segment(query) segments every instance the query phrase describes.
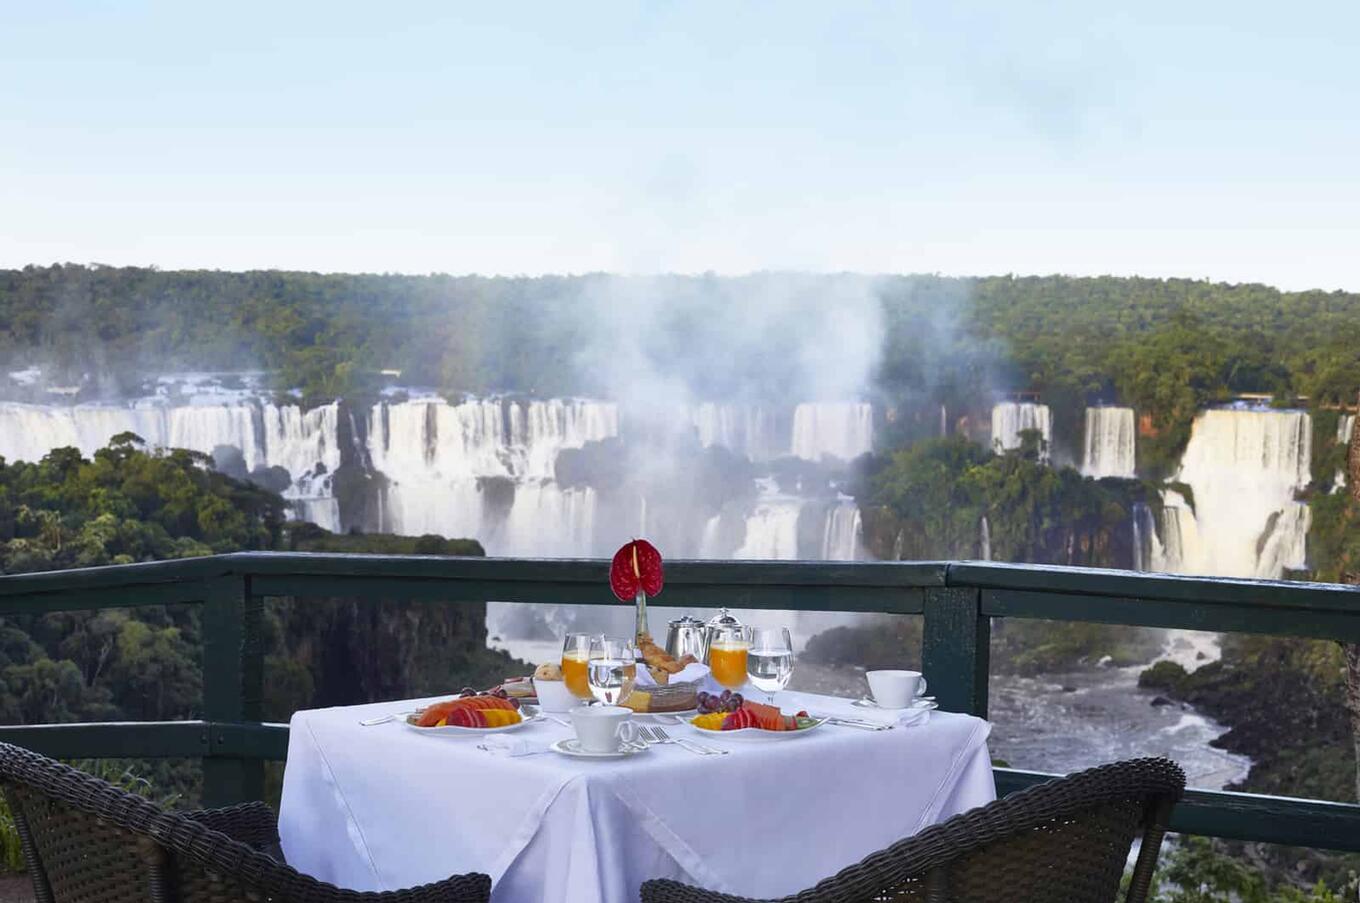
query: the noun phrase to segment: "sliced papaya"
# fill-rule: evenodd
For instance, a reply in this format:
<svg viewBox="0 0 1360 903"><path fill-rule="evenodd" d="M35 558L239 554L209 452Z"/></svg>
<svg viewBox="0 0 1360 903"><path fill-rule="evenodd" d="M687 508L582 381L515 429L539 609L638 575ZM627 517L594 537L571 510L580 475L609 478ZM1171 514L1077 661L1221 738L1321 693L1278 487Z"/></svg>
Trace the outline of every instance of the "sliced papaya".
<svg viewBox="0 0 1360 903"><path fill-rule="evenodd" d="M452 701L446 701L429 706L422 712L415 722L418 726L425 727L437 726L440 721L446 720L455 707Z"/></svg>

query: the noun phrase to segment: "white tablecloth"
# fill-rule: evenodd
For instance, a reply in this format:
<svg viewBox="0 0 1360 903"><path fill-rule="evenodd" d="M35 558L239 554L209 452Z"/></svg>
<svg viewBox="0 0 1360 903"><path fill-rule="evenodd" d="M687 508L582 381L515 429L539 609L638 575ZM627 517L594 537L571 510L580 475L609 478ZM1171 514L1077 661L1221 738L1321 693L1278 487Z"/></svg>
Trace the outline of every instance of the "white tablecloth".
<svg viewBox="0 0 1360 903"><path fill-rule="evenodd" d="M633 901L646 878L665 877L748 897L793 893L928 825L992 800L995 793L986 741L990 725L975 717L935 712L924 725L872 732L828 724L794 740L721 741L729 756L699 757L675 746L655 747L630 759L583 761L546 753L508 758L478 749L478 738L420 735L399 723L362 728L359 720L415 707L410 701L299 712L293 716L279 823L288 863L320 879L357 890L395 890L474 870L492 875L495 901ZM857 712L845 700L785 692L777 699L784 711ZM548 720L505 735L546 743L571 735L568 729ZM685 725L669 725L671 736L693 736Z"/></svg>

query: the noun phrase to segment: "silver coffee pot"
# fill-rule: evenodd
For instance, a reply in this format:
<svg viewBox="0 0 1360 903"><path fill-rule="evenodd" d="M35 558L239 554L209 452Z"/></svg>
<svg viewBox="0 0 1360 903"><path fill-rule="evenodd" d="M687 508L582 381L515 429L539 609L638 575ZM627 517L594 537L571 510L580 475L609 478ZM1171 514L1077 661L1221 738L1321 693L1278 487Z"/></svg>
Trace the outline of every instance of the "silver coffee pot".
<svg viewBox="0 0 1360 903"><path fill-rule="evenodd" d="M698 662L706 661L708 644L707 628L703 621L689 615L669 621L665 645L666 652L678 660L687 654L693 655Z"/></svg>

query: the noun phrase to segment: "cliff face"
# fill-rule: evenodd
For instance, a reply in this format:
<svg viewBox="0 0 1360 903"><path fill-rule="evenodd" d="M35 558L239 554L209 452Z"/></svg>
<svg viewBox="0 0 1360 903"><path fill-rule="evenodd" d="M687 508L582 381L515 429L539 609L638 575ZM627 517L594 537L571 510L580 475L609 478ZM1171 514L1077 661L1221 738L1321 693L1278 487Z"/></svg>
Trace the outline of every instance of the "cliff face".
<svg viewBox="0 0 1360 903"><path fill-rule="evenodd" d="M862 511L865 546L873 556L885 560L973 559L1130 569L1135 565L1134 511L1137 505L1161 506L1154 486L1137 480L1110 478L1093 481L1071 468L1055 468L1041 462L1032 447L995 455L960 438L925 441L892 456L871 461L856 493Z"/></svg>
<svg viewBox="0 0 1360 903"><path fill-rule="evenodd" d="M295 709L399 699L456 692L465 685L483 689L509 676L527 674L530 668L505 654L486 649L485 602L417 602L333 598L275 598L266 607L266 720L287 719ZM297 551L354 552L398 554L483 555L481 547L476 541L377 535L332 535L303 524L290 533L290 546Z"/></svg>

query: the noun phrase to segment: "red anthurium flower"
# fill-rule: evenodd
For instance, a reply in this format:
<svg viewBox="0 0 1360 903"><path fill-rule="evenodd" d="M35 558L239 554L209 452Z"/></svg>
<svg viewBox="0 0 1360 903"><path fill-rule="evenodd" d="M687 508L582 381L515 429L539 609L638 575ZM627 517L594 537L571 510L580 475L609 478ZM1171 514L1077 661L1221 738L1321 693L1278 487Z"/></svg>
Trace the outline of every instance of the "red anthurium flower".
<svg viewBox="0 0 1360 903"><path fill-rule="evenodd" d="M609 576L611 589L619 600L627 602L634 601L639 590L652 598L661 592L664 582L662 557L657 549L646 540L634 540L621 547L613 558Z"/></svg>

